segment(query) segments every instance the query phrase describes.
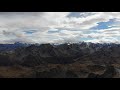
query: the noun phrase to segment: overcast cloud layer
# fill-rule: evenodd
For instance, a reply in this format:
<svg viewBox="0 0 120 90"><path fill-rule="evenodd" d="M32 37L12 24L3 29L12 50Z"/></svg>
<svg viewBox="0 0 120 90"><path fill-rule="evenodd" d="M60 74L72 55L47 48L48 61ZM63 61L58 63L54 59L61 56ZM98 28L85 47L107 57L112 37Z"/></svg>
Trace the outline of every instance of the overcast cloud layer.
<svg viewBox="0 0 120 90"><path fill-rule="evenodd" d="M81 42L79 41L91 42L98 43L96 42L103 43L120 43L120 12L0 12L0 43L12 43L16 42L29 43L56 43L75 42Z"/></svg>

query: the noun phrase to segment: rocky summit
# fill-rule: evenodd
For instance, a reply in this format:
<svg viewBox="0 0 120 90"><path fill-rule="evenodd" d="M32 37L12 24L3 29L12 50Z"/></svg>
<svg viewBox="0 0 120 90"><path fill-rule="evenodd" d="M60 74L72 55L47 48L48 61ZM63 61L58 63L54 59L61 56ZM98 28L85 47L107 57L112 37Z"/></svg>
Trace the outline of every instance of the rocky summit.
<svg viewBox="0 0 120 90"><path fill-rule="evenodd" d="M0 47L0 77L4 78L8 77L9 78L116 78L120 77L120 54L119 56L120 50L120 44L108 43L102 43L104 44L96 43L89 43L81 42L79 43L74 43L54 44L23 44L19 43L11 44L1 44Z"/></svg>

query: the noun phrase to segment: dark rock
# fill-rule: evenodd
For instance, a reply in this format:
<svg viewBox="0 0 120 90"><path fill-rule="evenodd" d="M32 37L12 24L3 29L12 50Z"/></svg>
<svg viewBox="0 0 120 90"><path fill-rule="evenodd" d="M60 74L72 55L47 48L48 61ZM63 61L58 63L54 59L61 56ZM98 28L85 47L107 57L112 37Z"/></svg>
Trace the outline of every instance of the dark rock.
<svg viewBox="0 0 120 90"><path fill-rule="evenodd" d="M78 78L78 75L73 72L75 71L68 70L66 73L66 78Z"/></svg>
<svg viewBox="0 0 120 90"><path fill-rule="evenodd" d="M90 73L87 78L98 78L98 74Z"/></svg>
<svg viewBox="0 0 120 90"><path fill-rule="evenodd" d="M105 72L101 75L98 77L105 78L113 78L116 73L116 71L114 67L115 66L107 66L107 68Z"/></svg>
<svg viewBox="0 0 120 90"><path fill-rule="evenodd" d="M57 67L55 68L53 68L47 71L42 71L42 72L38 70L37 72L36 70L36 78L65 78L64 72L65 73L61 68Z"/></svg>
<svg viewBox="0 0 120 90"><path fill-rule="evenodd" d="M101 71L105 70L105 67L101 65L88 65L87 67L89 70L94 72L95 71Z"/></svg>

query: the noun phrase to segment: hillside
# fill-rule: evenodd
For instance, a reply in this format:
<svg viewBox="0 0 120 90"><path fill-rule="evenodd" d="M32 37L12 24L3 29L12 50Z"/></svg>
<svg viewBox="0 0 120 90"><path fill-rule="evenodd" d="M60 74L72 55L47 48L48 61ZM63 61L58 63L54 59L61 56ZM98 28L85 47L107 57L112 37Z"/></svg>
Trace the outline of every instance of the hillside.
<svg viewBox="0 0 120 90"><path fill-rule="evenodd" d="M89 43L82 42L78 43L74 43L70 44L71 43L66 43L58 45L52 44L42 44L38 45L34 44L31 45L21 44L20 43L11 45L0 45L0 76L4 78L4 77L8 77L14 78L18 77L19 78L113 78L120 77L120 54L119 56L120 50L120 44L106 43L102 44L98 43ZM16 75L13 73L18 72ZM5 49L8 47L10 49ZM15 47L14 49L12 48ZM4 53L3 51L4 49Z"/></svg>

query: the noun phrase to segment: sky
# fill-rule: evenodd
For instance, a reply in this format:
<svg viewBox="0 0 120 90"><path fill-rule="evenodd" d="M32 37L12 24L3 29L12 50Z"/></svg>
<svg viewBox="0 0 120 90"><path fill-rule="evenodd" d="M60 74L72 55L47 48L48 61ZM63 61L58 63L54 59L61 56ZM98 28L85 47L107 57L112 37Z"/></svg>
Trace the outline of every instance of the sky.
<svg viewBox="0 0 120 90"><path fill-rule="evenodd" d="M83 41L85 42L102 43L120 43L120 12L0 12L0 43L5 44L18 42L25 43L59 43L59 44L68 42L75 43Z"/></svg>

